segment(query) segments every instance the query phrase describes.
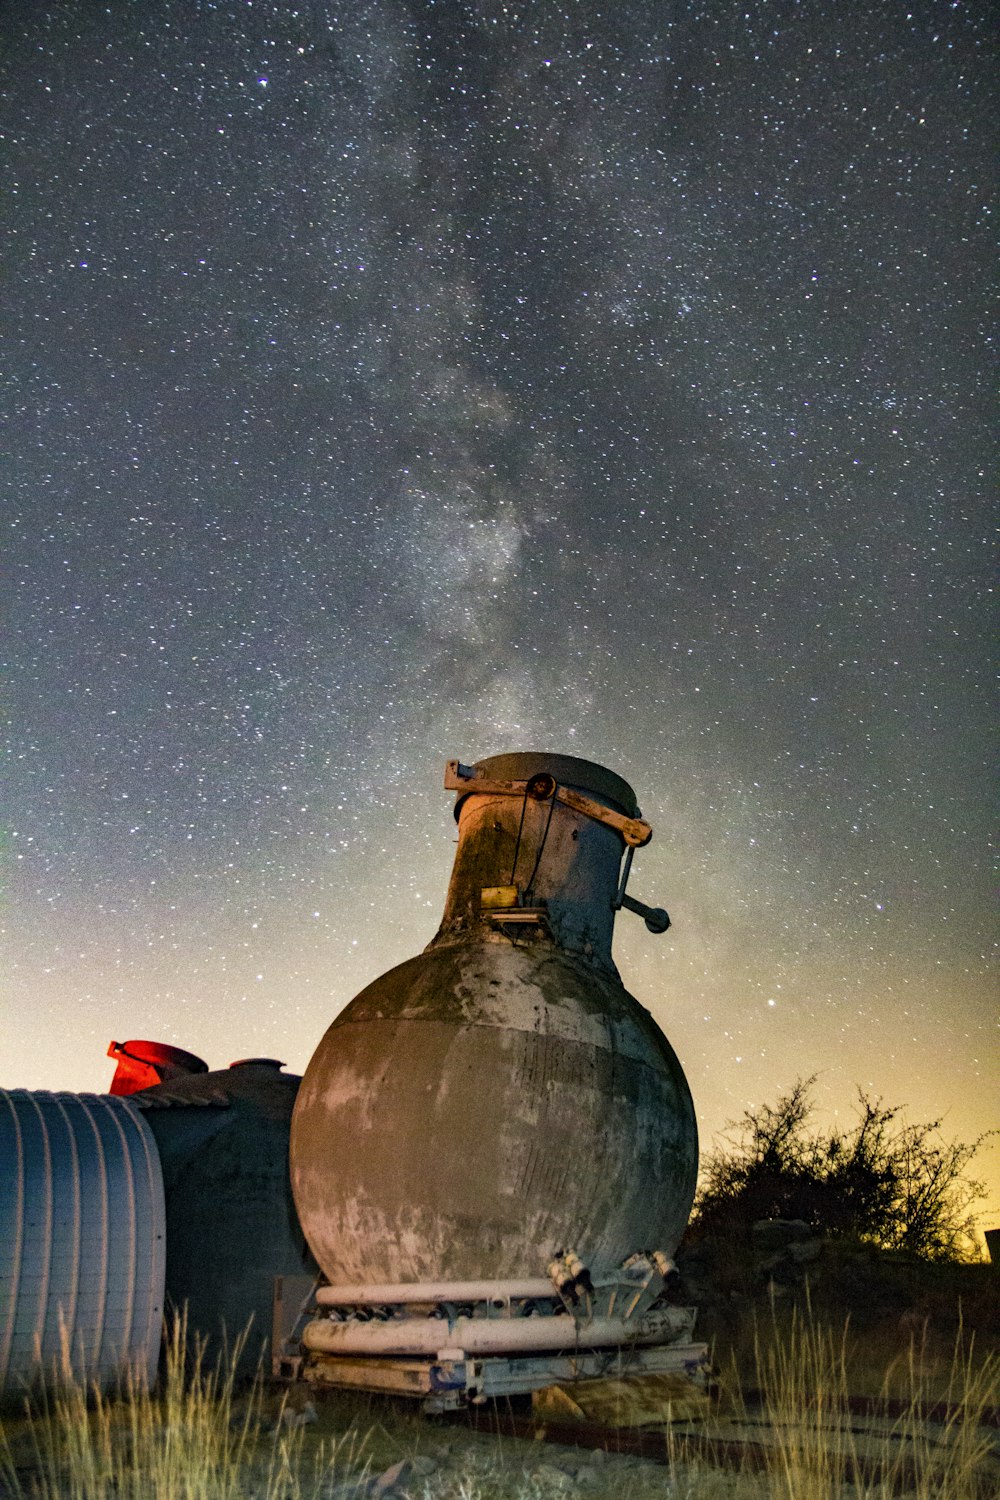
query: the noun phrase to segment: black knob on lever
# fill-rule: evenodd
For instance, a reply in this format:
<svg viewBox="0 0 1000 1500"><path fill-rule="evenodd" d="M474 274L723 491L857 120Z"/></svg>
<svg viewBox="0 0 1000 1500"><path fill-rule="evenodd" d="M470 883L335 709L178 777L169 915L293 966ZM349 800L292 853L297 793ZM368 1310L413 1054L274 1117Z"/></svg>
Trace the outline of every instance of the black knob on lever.
<svg viewBox="0 0 1000 1500"><path fill-rule="evenodd" d="M621 906L643 917L647 928L651 933L661 934L668 930L671 924L669 914L663 908L652 908L628 895L622 895Z"/></svg>

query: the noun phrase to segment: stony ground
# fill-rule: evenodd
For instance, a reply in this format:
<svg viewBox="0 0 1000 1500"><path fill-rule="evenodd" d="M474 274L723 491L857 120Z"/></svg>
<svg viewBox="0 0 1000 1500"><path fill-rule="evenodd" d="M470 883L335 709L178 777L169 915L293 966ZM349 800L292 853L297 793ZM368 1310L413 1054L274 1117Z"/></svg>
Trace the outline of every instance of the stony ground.
<svg viewBox="0 0 1000 1500"><path fill-rule="evenodd" d="M329 1447L346 1425L364 1436L364 1442L310 1493L318 1500L364 1500L371 1495L389 1500L546 1500L577 1495L594 1500L778 1500L862 1500L859 1489L818 1476L801 1491L795 1482L715 1469L706 1464L663 1463L608 1452L508 1437L470 1428L463 1421L426 1418L405 1405L327 1392L314 1397L293 1394L283 1420L303 1440L301 1456ZM944 1500L933 1487L922 1486L918 1500ZM288 1500L305 1500L307 1490L289 1491ZM994 1446L994 1468L1000 1461L1000 1445ZM751 1437L759 1441L762 1436L755 1423ZM286 1500L273 1490L266 1500ZM668 1439L664 1436L664 1456L668 1455ZM965 1500L954 1494L947 1500Z"/></svg>
<svg viewBox="0 0 1000 1500"><path fill-rule="evenodd" d="M406 1404L333 1392L314 1394L294 1388L283 1396L267 1395L260 1417L260 1435L241 1465L237 1486L204 1475L197 1484L197 1500L385 1500L549 1500L576 1495L601 1500L764 1500L760 1486L740 1487L732 1475L684 1467L672 1470L657 1463L607 1452L511 1438L469 1428L463 1421L425 1418ZM120 1494L119 1484L107 1478L93 1492L81 1470L73 1474L43 1459L35 1424L16 1418L4 1422L7 1464L0 1462L0 1500L112 1500ZM247 1399L236 1397L228 1425L238 1434L245 1422ZM127 1422L114 1442L128 1444ZM157 1483L157 1497L174 1490ZM195 1500L195 1494L185 1487L184 1500ZM130 1485L128 1495L147 1493Z"/></svg>
<svg viewBox="0 0 1000 1500"><path fill-rule="evenodd" d="M366 1408L362 1399L333 1396L308 1399L286 1417L286 1425L301 1430L303 1469L308 1468L309 1454L332 1443L348 1418L365 1436L363 1445L317 1488L317 1500L364 1500L368 1495L393 1500L547 1500L578 1495L593 1500L751 1500L763 1500L771 1492L757 1480L693 1465L666 1466L647 1460L605 1452L475 1432L458 1421L434 1421L377 1401Z"/></svg>

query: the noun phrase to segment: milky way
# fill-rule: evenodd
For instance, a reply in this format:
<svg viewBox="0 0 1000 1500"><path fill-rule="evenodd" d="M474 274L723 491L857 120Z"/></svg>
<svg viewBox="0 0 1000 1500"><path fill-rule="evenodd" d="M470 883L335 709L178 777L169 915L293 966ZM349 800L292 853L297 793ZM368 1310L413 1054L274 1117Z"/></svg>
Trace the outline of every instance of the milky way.
<svg viewBox="0 0 1000 1500"><path fill-rule="evenodd" d="M455 838L442 763L520 747L592 757L631 779L657 837L637 862L631 889L674 916L664 939L623 916L615 950L626 982L663 1025L688 1071L704 1133L814 1071L819 1105L844 1116L859 1085L966 1138L993 1124L987 1092L998 1062L987 857L990 528L987 300L992 38L985 5L547 3L117 2L10 6L3 69L8 245L10 792L6 1085L105 1088L111 1037L173 1040L218 1064L262 1052L301 1070L330 1019L375 973L419 950L436 929Z"/></svg>

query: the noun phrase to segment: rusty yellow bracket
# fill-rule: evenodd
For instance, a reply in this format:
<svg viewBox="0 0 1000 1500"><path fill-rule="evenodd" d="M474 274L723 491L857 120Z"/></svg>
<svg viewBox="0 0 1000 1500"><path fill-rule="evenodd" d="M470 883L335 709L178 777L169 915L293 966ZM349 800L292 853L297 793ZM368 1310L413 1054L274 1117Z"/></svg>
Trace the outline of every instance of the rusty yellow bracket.
<svg viewBox="0 0 1000 1500"><path fill-rule="evenodd" d="M652 839L652 826L640 818L629 818L583 794L560 785L548 773L541 773L525 781L493 780L479 775L473 767L463 765L457 759L446 762L444 785L446 790L472 792L491 795L530 796L543 801L551 797L581 814L612 828L620 834L626 844L634 848L645 846Z"/></svg>

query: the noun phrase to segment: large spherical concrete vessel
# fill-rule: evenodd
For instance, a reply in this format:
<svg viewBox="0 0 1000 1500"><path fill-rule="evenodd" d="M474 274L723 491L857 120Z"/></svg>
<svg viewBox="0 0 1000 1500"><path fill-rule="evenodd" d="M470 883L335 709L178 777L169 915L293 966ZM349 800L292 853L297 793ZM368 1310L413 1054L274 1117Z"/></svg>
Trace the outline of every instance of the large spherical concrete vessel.
<svg viewBox="0 0 1000 1500"><path fill-rule="evenodd" d="M470 769L457 808L460 842L442 926L429 949L371 983L332 1023L309 1065L296 1100L291 1129L291 1178L301 1226L324 1273L335 1284L537 1278L558 1249L571 1244L592 1270L610 1269L638 1249L674 1250L689 1215L697 1166L697 1136L691 1099L680 1065L662 1032L621 983L609 950L625 833L634 844L635 797L626 783L602 768L570 757L527 754L492 758Z"/></svg>

